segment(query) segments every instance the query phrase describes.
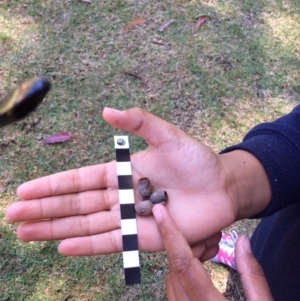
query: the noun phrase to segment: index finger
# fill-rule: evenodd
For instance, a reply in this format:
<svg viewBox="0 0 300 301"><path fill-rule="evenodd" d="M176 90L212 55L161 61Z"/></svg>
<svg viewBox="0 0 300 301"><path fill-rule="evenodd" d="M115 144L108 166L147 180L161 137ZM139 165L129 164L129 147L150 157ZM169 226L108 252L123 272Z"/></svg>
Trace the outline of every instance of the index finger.
<svg viewBox="0 0 300 301"><path fill-rule="evenodd" d="M160 233L164 244L165 249L168 255L170 261L175 261L175 265L177 265L176 261L182 259L187 266L187 269L194 257L193 253L190 247L173 220L167 211L167 209L162 205L156 204L152 210Z"/></svg>
<svg viewBox="0 0 300 301"><path fill-rule="evenodd" d="M212 300L225 300L217 290L216 290L204 268L200 262L193 254L192 250L172 219L167 210L163 205L156 204L152 210L169 259L170 272L176 276L184 290L189 297L191 301ZM203 253L205 248L204 246L203 246Z"/></svg>
<svg viewBox="0 0 300 301"><path fill-rule="evenodd" d="M105 164L89 166L58 173L30 181L18 186L17 193L20 198L25 200L67 194L99 189L103 189L109 187L117 187L117 182L115 162L111 162Z"/></svg>

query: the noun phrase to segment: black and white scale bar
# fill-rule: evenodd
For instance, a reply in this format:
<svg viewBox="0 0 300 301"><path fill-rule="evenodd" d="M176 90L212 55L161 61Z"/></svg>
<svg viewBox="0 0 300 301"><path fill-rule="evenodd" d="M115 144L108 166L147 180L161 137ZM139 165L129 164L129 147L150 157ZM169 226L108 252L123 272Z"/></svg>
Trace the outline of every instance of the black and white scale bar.
<svg viewBox="0 0 300 301"><path fill-rule="evenodd" d="M134 204L135 206L132 176L132 172L130 159L129 142L128 136L114 136L114 141L116 156L116 162L119 191L119 198L121 217L121 227L123 247L123 263L125 279L125 285L132 285L141 283L140 267L139 258L138 244L137 227L135 209Z"/></svg>

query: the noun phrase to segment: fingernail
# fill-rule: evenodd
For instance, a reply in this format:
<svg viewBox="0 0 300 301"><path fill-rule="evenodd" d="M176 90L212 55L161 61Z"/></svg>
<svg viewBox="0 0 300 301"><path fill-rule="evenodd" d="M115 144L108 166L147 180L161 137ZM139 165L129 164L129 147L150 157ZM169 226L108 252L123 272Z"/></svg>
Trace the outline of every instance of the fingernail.
<svg viewBox="0 0 300 301"><path fill-rule="evenodd" d="M112 112L118 113L122 111L112 108L108 107L105 107L104 110L108 110Z"/></svg>
<svg viewBox="0 0 300 301"><path fill-rule="evenodd" d="M244 250L248 253L252 253L251 248L250 241L248 236L244 236L243 239L243 244Z"/></svg>
<svg viewBox="0 0 300 301"><path fill-rule="evenodd" d="M155 205L154 207L153 205L152 212L156 221L159 222L162 220L163 215L160 207L162 206L159 205Z"/></svg>

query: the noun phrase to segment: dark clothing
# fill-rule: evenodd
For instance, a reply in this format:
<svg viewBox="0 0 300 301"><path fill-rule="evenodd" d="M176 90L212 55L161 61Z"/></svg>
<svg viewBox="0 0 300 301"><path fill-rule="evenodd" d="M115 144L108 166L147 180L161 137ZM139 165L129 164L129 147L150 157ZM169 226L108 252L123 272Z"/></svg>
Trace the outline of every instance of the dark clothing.
<svg viewBox="0 0 300 301"><path fill-rule="evenodd" d="M300 286L299 282L300 276L300 204L289 206L289 207L271 216L262 219L251 238L251 244L253 253L261 264L272 292L273 296L276 301L300 301Z"/></svg>
<svg viewBox="0 0 300 301"><path fill-rule="evenodd" d="M300 106L297 106L292 112L271 123L267 123L261 124L253 128L245 137L242 143L225 149L222 153L238 149L246 150L251 153L261 162L268 176L272 193L272 199L270 205L260 214L255 217L263 217L251 239L251 244L253 253L262 266L271 289L273 296L276 301L300 301L300 286L299 282L300 276Z"/></svg>

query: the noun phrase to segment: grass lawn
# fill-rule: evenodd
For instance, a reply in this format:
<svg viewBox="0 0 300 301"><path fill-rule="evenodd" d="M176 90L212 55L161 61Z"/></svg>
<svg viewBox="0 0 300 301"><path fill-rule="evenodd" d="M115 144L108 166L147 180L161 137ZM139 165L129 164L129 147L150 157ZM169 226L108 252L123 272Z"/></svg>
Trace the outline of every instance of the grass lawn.
<svg viewBox="0 0 300 301"><path fill-rule="evenodd" d="M140 107L173 123L197 139L209 145L216 151L241 140L247 131L257 123L272 120L288 112L300 100L300 8L298 0L170 0L162 1L114 0L92 0L89 4L76 0L0 0L0 99L19 83L37 75L44 75L52 81L53 88L39 109L26 120L0 130L0 300L84 300L166 300L164 288L164 276L167 270L165 253L141 254L143 285L128 287L123 286L121 255L95 257L67 258L59 255L56 249L57 242L23 243L17 240L15 234L16 225L8 224L4 217L5 207L16 200L15 191L18 185L27 180L68 169L105 162L114 158L112 138L116 131L108 126L101 117L102 109L106 106L122 109ZM228 269L207 262L206 267L217 287L226 294L228 300L244 300L239 289L235 289L236 277L228 279ZM63 130L74 135L74 139L66 143L54 145L44 145L37 142L49 135ZM233 226L244 233L253 231L257 221L241 221ZM131 136L131 151L135 152L145 148L144 142L139 138ZM146 22L123 31L124 26L137 17L145 18ZM210 19L196 30L195 25L198 15L208 15ZM158 30L161 24L172 19L176 20L162 32ZM133 73L139 77L132 76L127 73Z"/></svg>

